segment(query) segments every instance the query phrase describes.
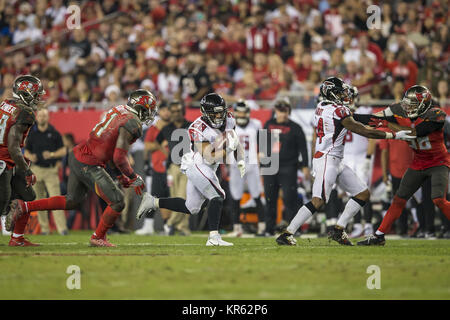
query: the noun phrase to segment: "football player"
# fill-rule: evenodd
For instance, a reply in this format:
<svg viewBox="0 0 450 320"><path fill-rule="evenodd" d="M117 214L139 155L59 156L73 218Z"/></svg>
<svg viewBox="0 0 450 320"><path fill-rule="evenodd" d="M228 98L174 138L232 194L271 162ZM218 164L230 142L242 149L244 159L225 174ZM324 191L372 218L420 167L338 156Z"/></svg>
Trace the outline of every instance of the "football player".
<svg viewBox="0 0 450 320"><path fill-rule="evenodd" d="M264 207L260 197L262 189L261 179L260 178L257 152L258 147L257 142L258 130L262 129L262 125L259 120L250 118L250 107L242 100L234 104L233 108L236 125L236 132L239 138L240 144L243 146L245 154L245 161L247 164L245 177L241 177L237 164L231 164L229 168L230 170L230 191L233 201L233 236L241 236L243 232L242 226L239 221L240 213L240 201L242 197L244 189L244 185L247 184L250 195L255 202L258 216L258 234L263 234L265 230L264 213Z"/></svg>
<svg viewBox="0 0 450 320"><path fill-rule="evenodd" d="M370 194L366 184L356 174L353 170L343 163L344 139L348 130L366 137L376 139L412 139L416 138L407 134L411 131L399 131L395 133L388 133L371 128L355 121L348 106L351 100L351 94L348 86L340 78L332 77L325 80L320 87L321 94L324 98L317 106L315 111L314 122L317 137L313 162L313 171L315 178L312 190L312 200L306 204L302 206L286 230L276 240L279 245L296 245L296 241L293 236L300 226L316 212L329 199L332 188L335 183L352 196L348 202L335 227L329 234L329 238L343 245L352 245L344 229L349 221L369 200Z"/></svg>
<svg viewBox="0 0 450 320"><path fill-rule="evenodd" d="M7 221L10 226L28 216L31 211L48 210L73 210L81 203L88 189L94 192L108 204L93 235L90 239L90 245L98 247L114 247L115 245L109 242L106 237L107 230L111 228L125 206L123 193L111 177L105 170L106 165L110 166L118 180L124 188L133 187L138 195L141 195L145 185L143 179L132 170L127 157L129 148L142 134L142 123L148 123L153 120L157 110L155 97L147 90L139 89L130 94L126 105L120 105L109 110L98 124L92 130L87 141L76 146L69 155L70 176L68 182L68 191L66 196L57 196L29 202L18 200L12 202Z"/></svg>
<svg viewBox="0 0 450 320"><path fill-rule="evenodd" d="M6 215L9 210L9 206L11 199L20 199L28 201L34 200L36 196L32 186L36 182L36 178L29 166L29 161L24 158L21 149L32 125L35 123L35 112L37 109L44 91L41 81L36 77L29 75L23 75L16 78L13 85L13 98L4 100L0 105L0 215ZM27 215L19 219L15 225L14 229L8 226L8 218L5 222L5 228L9 231L13 231L9 242L9 246L36 246L39 244L35 244L23 237L24 232L28 219Z"/></svg>
<svg viewBox="0 0 450 320"><path fill-rule="evenodd" d="M190 152L183 154L180 170L188 177L186 199L178 198L156 198L145 192L136 216L139 220L144 213L160 208L164 208L174 211L189 214L196 214L200 212L207 199L209 203L207 212L210 234L206 246L232 246L233 244L222 239L218 231L219 229L225 192L221 187L216 172L219 165L228 154L236 153L235 158L242 178L245 173L244 151L234 130L235 120L233 116L227 109L224 99L216 93L211 93L204 96L200 101L202 115L189 126L188 131L191 143Z"/></svg>
<svg viewBox="0 0 450 320"><path fill-rule="evenodd" d="M450 202L446 200L446 193L450 163L450 157L445 146L444 140L443 129L446 117L446 113L435 104L429 91L425 86L416 85L409 88L405 93L401 102L392 105L374 116L370 115L363 119L370 120L369 124L378 127L382 126L394 130L409 130L418 138L409 142L410 146L414 152L414 159L402 179L392 202L380 226L376 232L357 244L360 245L385 245L384 233L388 232L394 221L399 218L408 200L419 188L427 178L431 178L432 191L431 196L435 205L450 219Z"/></svg>

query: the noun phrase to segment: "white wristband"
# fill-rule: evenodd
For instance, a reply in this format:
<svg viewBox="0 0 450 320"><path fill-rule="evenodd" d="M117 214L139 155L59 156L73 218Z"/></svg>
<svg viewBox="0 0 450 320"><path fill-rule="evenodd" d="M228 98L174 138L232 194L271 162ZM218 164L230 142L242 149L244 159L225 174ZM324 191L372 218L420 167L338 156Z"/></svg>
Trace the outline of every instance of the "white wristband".
<svg viewBox="0 0 450 320"><path fill-rule="evenodd" d="M394 135L392 133L388 132L386 132L386 136L385 139L393 139L394 137Z"/></svg>

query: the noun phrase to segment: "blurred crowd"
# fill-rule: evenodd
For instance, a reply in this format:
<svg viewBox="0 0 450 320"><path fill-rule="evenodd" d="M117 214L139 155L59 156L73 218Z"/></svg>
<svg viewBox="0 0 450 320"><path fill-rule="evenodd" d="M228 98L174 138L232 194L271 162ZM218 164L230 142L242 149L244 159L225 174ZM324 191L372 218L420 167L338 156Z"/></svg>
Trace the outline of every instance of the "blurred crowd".
<svg viewBox="0 0 450 320"><path fill-rule="evenodd" d="M231 102L239 98L250 100L272 100L282 91L317 93L320 82L327 76L338 76L358 87L363 98L382 99L398 99L408 87L414 84L426 85L437 99L446 104L449 96L448 79L450 48L448 0L396 1L316 0L263 0L257 1L215 0L114 0L92 1L36 0L21 1L0 0L0 97L9 95L14 77L20 74L30 73L41 78L47 91L46 101L47 106L59 102L101 102L110 104L124 99L131 90L141 87L151 90L164 99L183 99L188 106L209 91L216 91ZM75 21L66 10L72 3L80 6L82 28L69 30L66 23ZM375 3L382 11L378 27L369 30L367 7Z"/></svg>

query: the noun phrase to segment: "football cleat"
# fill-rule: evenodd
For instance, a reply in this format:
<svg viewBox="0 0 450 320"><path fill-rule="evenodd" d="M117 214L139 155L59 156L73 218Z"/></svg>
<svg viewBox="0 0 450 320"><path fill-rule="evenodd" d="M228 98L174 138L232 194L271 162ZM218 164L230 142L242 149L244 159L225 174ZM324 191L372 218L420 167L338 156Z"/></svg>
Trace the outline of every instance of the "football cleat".
<svg viewBox="0 0 450 320"><path fill-rule="evenodd" d="M90 240L90 246L93 247L115 247L117 246L111 243L106 238L96 238L93 234Z"/></svg>
<svg viewBox="0 0 450 320"><path fill-rule="evenodd" d="M297 244L297 242L293 235L287 231L284 231L281 235L276 238L276 242L280 245L296 246Z"/></svg>
<svg viewBox="0 0 450 320"><path fill-rule="evenodd" d="M348 236L346 232L342 229L335 227L334 228L334 229L328 233L328 238L337 242L342 245L353 246L352 242L350 241Z"/></svg>
<svg viewBox="0 0 450 320"><path fill-rule="evenodd" d="M40 246L40 244L33 243L27 239L22 236L18 237L14 237L12 235L8 245L11 246L18 246L22 247L31 246Z"/></svg>
<svg viewBox="0 0 450 320"><path fill-rule="evenodd" d="M147 192L145 192L142 197L141 203L137 211L136 215L136 219L139 220L143 217L144 214L152 211L157 209L158 208L156 204L156 198L152 196Z"/></svg>
<svg viewBox="0 0 450 320"><path fill-rule="evenodd" d="M385 239L384 234L380 235L372 234L365 239L361 241L358 242L357 245L367 246L374 245L384 246L385 244Z"/></svg>
<svg viewBox="0 0 450 320"><path fill-rule="evenodd" d="M223 240L222 239L220 235L218 234L219 235L209 236L209 237L206 243L206 246L233 246L233 243L227 242Z"/></svg>
<svg viewBox="0 0 450 320"><path fill-rule="evenodd" d="M18 199L11 201L10 209L6 217L5 222L5 227L6 231L12 232L13 228L14 230L15 223L23 214L24 213L22 209L22 208L24 201L19 199Z"/></svg>

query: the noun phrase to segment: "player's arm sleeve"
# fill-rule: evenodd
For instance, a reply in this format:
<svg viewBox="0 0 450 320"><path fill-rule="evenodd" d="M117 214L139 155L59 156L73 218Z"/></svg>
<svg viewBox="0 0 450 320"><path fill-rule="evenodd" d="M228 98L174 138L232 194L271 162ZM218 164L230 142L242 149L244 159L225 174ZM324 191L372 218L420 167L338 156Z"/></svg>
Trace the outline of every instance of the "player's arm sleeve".
<svg viewBox="0 0 450 320"><path fill-rule="evenodd" d="M122 127L127 131L130 133L133 138L134 141L141 137L143 133L141 124L139 123L137 119L133 118L130 118Z"/></svg>
<svg viewBox="0 0 450 320"><path fill-rule="evenodd" d="M426 136L435 131L440 130L444 127L444 122L426 121L424 121L415 127L416 135L418 137L422 137Z"/></svg>

